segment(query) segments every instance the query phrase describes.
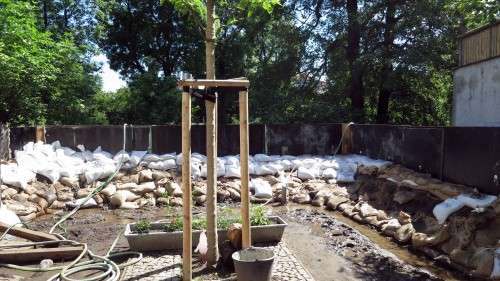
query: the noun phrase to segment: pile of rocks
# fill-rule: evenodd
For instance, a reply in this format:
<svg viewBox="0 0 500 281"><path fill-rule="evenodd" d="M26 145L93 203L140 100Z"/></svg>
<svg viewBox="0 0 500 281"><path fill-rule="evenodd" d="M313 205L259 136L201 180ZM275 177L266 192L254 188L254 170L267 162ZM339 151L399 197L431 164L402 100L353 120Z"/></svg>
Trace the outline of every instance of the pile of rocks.
<svg viewBox="0 0 500 281"><path fill-rule="evenodd" d="M465 194L477 198L486 197L470 187L442 182L428 175L415 172L399 165L392 165L384 167L358 167L356 184L345 187L329 184L320 180L309 181L298 185L296 179L288 184L288 197L296 203L323 206L328 209L338 211L358 222L372 226L401 244L408 244L413 248L421 251L433 259L460 269L473 276L497 278L499 268L494 269L495 251L499 247L500 231L500 200L496 199L489 207L475 209L464 207L449 216L444 224L439 224L433 213L434 208L444 200ZM276 198L283 195L277 193Z"/></svg>

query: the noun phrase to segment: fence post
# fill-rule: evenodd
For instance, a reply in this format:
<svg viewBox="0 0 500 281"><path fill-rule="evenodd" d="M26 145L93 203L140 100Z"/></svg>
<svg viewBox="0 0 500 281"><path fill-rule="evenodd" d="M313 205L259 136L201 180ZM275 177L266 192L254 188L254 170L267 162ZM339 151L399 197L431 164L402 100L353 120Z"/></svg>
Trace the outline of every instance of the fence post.
<svg viewBox="0 0 500 281"><path fill-rule="evenodd" d="M7 124L4 124L0 123L0 160L9 160L10 158L10 130Z"/></svg>

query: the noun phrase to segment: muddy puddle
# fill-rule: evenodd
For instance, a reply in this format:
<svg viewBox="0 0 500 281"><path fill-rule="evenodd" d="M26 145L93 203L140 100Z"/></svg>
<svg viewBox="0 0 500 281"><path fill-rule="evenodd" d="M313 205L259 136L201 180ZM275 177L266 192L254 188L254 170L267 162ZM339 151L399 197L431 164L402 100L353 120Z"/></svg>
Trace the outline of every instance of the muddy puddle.
<svg viewBox="0 0 500 281"><path fill-rule="evenodd" d="M283 216L289 224L284 237L287 246L317 281L330 281L373 280L388 281L419 280L471 280L452 271L447 270L435 265L431 261L412 252L400 246L381 235L375 230L355 222L343 216L339 213L303 205L289 205L289 206L272 208L273 213ZM126 224L145 218L152 220L160 220L181 212L181 209L161 208L151 208L136 210L107 210L89 209L80 211L63 225L68 239L76 240L88 244L91 250L98 255L106 253L116 236L123 231ZM20 280L45 280L54 274L29 273L0 268L0 280L17 280L10 278L16 277ZM47 231L58 220L58 216L53 215L39 218L27 226L32 229ZM128 248L126 240L122 237L117 245L116 250L124 250ZM200 213L204 209L195 209L192 213Z"/></svg>

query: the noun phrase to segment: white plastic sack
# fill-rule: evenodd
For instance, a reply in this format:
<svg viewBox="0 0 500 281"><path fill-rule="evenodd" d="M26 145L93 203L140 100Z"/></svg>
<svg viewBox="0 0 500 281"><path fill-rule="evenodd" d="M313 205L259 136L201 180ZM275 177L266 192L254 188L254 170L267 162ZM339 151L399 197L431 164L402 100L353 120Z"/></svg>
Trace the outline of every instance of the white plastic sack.
<svg viewBox="0 0 500 281"><path fill-rule="evenodd" d="M466 194L461 194L455 198L464 204L464 205L474 209L477 208L483 208L487 207L493 203L497 198L497 196L481 194L480 195Z"/></svg>
<svg viewBox="0 0 500 281"><path fill-rule="evenodd" d="M238 165L226 165L225 168L225 177L232 178L240 178L241 176L240 170L240 166Z"/></svg>
<svg viewBox="0 0 500 281"><path fill-rule="evenodd" d="M297 177L301 179L302 180L314 179L319 176L319 171L317 168L313 168L299 167L297 171Z"/></svg>
<svg viewBox="0 0 500 281"><path fill-rule="evenodd" d="M87 202L83 203L83 202L85 199L86 198L81 198L73 201L67 202L66 201L66 206L70 208L74 208L80 205L82 206L79 208L93 208L98 206L97 202L92 198L90 198Z"/></svg>
<svg viewBox="0 0 500 281"><path fill-rule="evenodd" d="M254 196L258 198L271 198L272 196L272 188L268 181L258 178L250 180L250 188L252 188L255 192Z"/></svg>
<svg viewBox="0 0 500 281"><path fill-rule="evenodd" d="M254 165L255 175L263 176L268 175L274 175L276 172L276 170L268 165L269 164L257 163Z"/></svg>
<svg viewBox="0 0 500 281"><path fill-rule="evenodd" d="M122 163L129 162L130 158L129 154L125 151L121 150L113 157L114 158L112 159L118 163L124 162Z"/></svg>
<svg viewBox="0 0 500 281"><path fill-rule="evenodd" d="M434 207L433 212L434 215L438 221L439 224L443 224L446 220L448 216L462 208L465 204L459 200L455 198L449 198L444 201L438 204Z"/></svg>
<svg viewBox="0 0 500 281"><path fill-rule="evenodd" d="M1 222L10 226L20 223L21 223L20 219L19 218L16 214L16 213L11 210L4 205L0 203L0 222Z"/></svg>
<svg viewBox="0 0 500 281"><path fill-rule="evenodd" d="M257 154L253 156L253 159L258 162L267 162L271 161L271 159L268 155L262 154Z"/></svg>
<svg viewBox="0 0 500 281"><path fill-rule="evenodd" d="M32 181L35 177L34 173L28 170L20 168L16 163L10 163L6 165L0 165L0 179L2 183L23 189L23 190L27 187L28 183Z"/></svg>
<svg viewBox="0 0 500 281"><path fill-rule="evenodd" d="M337 171L333 168L326 168L322 173L322 178L327 179L336 179L337 177Z"/></svg>
<svg viewBox="0 0 500 281"><path fill-rule="evenodd" d="M177 167L174 159L170 159L166 160L157 162L152 162L148 164L148 168L159 170L169 170L176 169L176 167Z"/></svg>

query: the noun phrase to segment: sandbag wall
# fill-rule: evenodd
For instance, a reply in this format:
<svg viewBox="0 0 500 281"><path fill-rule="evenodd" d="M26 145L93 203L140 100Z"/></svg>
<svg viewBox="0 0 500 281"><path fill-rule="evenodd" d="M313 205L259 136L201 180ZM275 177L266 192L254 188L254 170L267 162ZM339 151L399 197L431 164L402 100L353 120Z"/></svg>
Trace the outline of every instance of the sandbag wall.
<svg viewBox="0 0 500 281"><path fill-rule="evenodd" d="M423 127L357 124L348 127L344 132L342 153L362 154L373 158L391 161L421 172L430 174L434 177L446 181L472 186L485 193L498 194L500 177L500 128L472 127ZM329 155L334 154L343 132L343 124L251 124L250 129L250 154L264 153L269 155L276 154L300 155L304 154L321 155ZM57 126L10 128L10 151L20 149L26 142L40 140L48 142L60 140L62 145L74 148L81 143L91 150L101 145L104 150L116 153L122 148L123 138L123 126ZM149 150L157 154L181 151L181 130L179 125L154 125L127 127L127 150ZM218 135L218 152L220 156L239 154L239 125L220 125ZM205 154L205 127L201 125L192 125L192 151Z"/></svg>

